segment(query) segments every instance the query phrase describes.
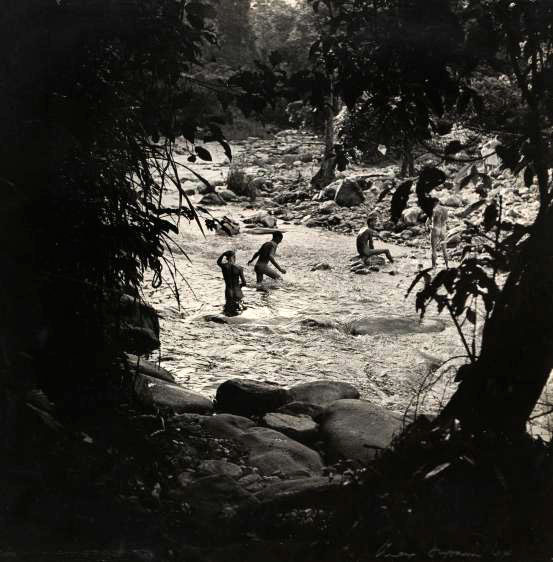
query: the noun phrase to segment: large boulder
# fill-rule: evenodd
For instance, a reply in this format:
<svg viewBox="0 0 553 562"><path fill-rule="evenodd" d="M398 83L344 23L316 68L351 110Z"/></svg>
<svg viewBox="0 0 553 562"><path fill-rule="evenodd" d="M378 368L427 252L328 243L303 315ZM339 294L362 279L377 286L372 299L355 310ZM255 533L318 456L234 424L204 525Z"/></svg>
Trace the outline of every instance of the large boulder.
<svg viewBox="0 0 553 562"><path fill-rule="evenodd" d="M252 466L257 467L261 474L265 476L280 476L286 478L308 476L321 473L323 466L322 459L317 452L277 431L263 427L255 427L242 434L237 440L248 452L248 463Z"/></svg>
<svg viewBox="0 0 553 562"><path fill-rule="evenodd" d="M403 223L410 226L415 225L419 222L419 218L421 214L421 210L415 207L410 208L406 209L402 212L401 218Z"/></svg>
<svg viewBox="0 0 553 562"><path fill-rule="evenodd" d="M160 346L159 336L160 332L159 319L157 313L154 308L148 305L139 299L123 293L119 300L118 307L118 314L120 318L120 332L124 351L138 355L148 355Z"/></svg>
<svg viewBox="0 0 553 562"><path fill-rule="evenodd" d="M218 192L218 195L226 202L235 202L239 201L239 199L237 195L228 189L223 189Z"/></svg>
<svg viewBox="0 0 553 562"><path fill-rule="evenodd" d="M134 379L134 393L137 401L147 408L150 408L169 411L173 413L190 413L207 414L212 412L213 408L212 402L208 399L198 394L186 390L178 385L169 383L143 374L138 373Z"/></svg>
<svg viewBox="0 0 553 562"><path fill-rule="evenodd" d="M324 380L298 384L290 388L290 396L293 402L304 402L320 406L325 406L337 400L344 399L356 399L360 396L358 390L350 384L337 381L325 381Z"/></svg>
<svg viewBox="0 0 553 562"><path fill-rule="evenodd" d="M339 206L350 207L356 206L364 202L364 194L359 184L355 181L351 179L346 178L340 181L340 185L338 186L334 200Z"/></svg>
<svg viewBox="0 0 553 562"><path fill-rule="evenodd" d="M225 205L226 203L224 199L216 192L210 192L205 194L199 202L200 205Z"/></svg>
<svg viewBox="0 0 553 562"><path fill-rule="evenodd" d="M256 424L251 420L247 418L230 414L216 414L218 415L211 416L203 420L203 426L207 432L214 436L214 437L226 439L235 439L239 437L247 431L253 428Z"/></svg>
<svg viewBox="0 0 553 562"><path fill-rule="evenodd" d="M266 426L282 433L293 439L302 443L311 443L316 439L318 432L318 425L314 422L312 418L306 415L294 415L273 412L267 414L262 418Z"/></svg>
<svg viewBox="0 0 553 562"><path fill-rule="evenodd" d="M399 432L402 426L402 421L399 415L388 411L367 401L361 400L344 399L336 401L329 405L319 419L320 427L320 434L325 443L327 461L335 462L341 459L351 459L361 464L365 464L375 457L377 452L388 447L394 435Z"/></svg>
<svg viewBox="0 0 553 562"><path fill-rule="evenodd" d="M261 382L244 379L232 379L226 381L218 387L216 394L216 407L217 411L244 416L261 415L276 410L284 404L291 401L290 396L287 390L277 385L266 382Z"/></svg>

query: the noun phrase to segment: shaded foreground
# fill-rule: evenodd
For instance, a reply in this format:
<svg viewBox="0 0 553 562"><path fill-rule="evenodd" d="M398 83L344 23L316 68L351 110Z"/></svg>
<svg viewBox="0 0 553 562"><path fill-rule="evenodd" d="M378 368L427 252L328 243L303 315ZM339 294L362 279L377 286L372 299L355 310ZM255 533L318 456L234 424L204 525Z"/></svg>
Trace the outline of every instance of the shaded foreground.
<svg viewBox="0 0 553 562"><path fill-rule="evenodd" d="M236 392L237 382L218 394L219 408L249 415L176 413L180 408L150 404L128 386L118 388L119 395L128 399L117 406L98 409L69 430L59 425L46 426L33 409L20 418L18 455L11 457L3 487L2 540L5 550L24 560L321 560L367 560L407 556L414 559L463 559L470 557L539 560L548 558L552 548L548 536L553 460L548 447L537 441L503 442L491 434L474 441L453 428L436 429L422 416L393 442L390 450L367 454L367 460L344 460L343 438L334 449L328 437L328 410L361 401L347 397L310 411L327 435L323 442L311 442L286 449L294 462L287 464L277 457L281 471L274 470L274 447L265 448L260 436L272 434L275 421L263 413L278 404L267 400L266 388L256 394ZM271 392L286 402L305 389L285 391L273 386ZM299 400L279 406L290 411L307 402ZM372 426L373 435L378 438L383 426Z"/></svg>

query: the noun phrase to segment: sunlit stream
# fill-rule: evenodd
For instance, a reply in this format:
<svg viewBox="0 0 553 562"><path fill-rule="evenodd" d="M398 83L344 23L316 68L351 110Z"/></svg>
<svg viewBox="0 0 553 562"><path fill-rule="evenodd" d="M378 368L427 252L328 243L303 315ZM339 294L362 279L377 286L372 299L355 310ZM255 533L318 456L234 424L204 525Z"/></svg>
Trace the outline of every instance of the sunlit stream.
<svg viewBox="0 0 553 562"><path fill-rule="evenodd" d="M245 265L260 245L271 236L250 234L242 227L241 234L230 239L207 231L205 239L195 224L183 226L178 242L191 258L192 264L174 247L176 264L186 280L177 279L181 300L180 310L169 286L145 290L146 299L161 313L162 337L161 364L189 389L211 396L221 382L234 376L273 381L283 385L321 379L333 379L348 382L356 386L362 395L390 408L403 411L418 390L430 364L463 354L454 329L444 315L445 330L433 333L417 333L419 324L415 314L413 298L405 299L405 293L420 262L427 266L428 258L420 249L389 246L396 261L381 268L380 272L363 276L350 273L350 259L355 253L354 238L298 225L281 224L285 237L278 249L277 260L288 271L282 282L264 281L262 290L256 289L253 267ZM245 267L248 286L244 288L245 312L223 323L224 283L216 259L224 251L231 248L237 251L237 263ZM382 319L382 332L375 323L370 335L353 336L349 328L352 321L361 318ZM442 385L437 385L428 402L428 409L437 405L447 392ZM237 218L245 212L236 207L226 206L214 214L226 214ZM326 261L332 270L311 271L312 265ZM393 318L403 319L399 329L389 322Z"/></svg>
<svg viewBox="0 0 553 562"><path fill-rule="evenodd" d="M204 236L196 224L181 223L177 243L172 247L179 274L176 281L180 297L180 309L173 293L170 272L164 271L165 283L157 291L145 285L144 296L161 314L161 342L160 362L188 389L213 397L218 385L229 378L236 377L273 381L286 386L311 380L332 379L351 383L359 389L361 396L393 410L404 411L408 408L431 413L447 400L455 388L453 379L457 366L468 358L453 324L446 313L438 316L434 305L430 306L423 324L419 323L414 303L414 293L405 299L407 290L420 266L428 267L430 263L429 247L396 246L386 243L396 261L369 275L356 275L350 272L350 259L355 253L355 237L279 221L278 226L285 234L283 243L279 246L277 259L287 271L282 282L265 281L260 289L256 287L253 267L245 264L270 234L256 235L242 223L240 235L230 238L206 231ZM224 317L224 283L216 259L228 248L236 251L238 264L244 266L248 283L244 290L246 308L238 317ZM228 171L228 162L219 147L210 144L213 162L195 164L196 171L213 182L223 183ZM215 217L228 215L237 220L245 218L254 212L235 205L209 208ZM553 392L550 382L535 412L551 410ZM550 416L538 419L531 429L536 433L549 437ZM168 206L178 205L177 191L169 191L164 198ZM311 271L313 265L322 262L330 264L331 270ZM354 322L361 319L365 335L358 335ZM232 147L235 157L248 147ZM467 340L471 341L472 327L466 324ZM192 199L196 204L201 196L195 195ZM190 166L183 154L181 162ZM190 261L183 255L181 248L188 254Z"/></svg>

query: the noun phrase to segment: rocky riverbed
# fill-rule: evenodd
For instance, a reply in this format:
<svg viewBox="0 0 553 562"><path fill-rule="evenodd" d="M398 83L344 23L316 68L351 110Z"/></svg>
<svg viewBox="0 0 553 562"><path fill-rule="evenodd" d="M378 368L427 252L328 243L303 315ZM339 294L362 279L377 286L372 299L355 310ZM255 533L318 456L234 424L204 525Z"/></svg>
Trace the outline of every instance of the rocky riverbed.
<svg viewBox="0 0 553 562"><path fill-rule="evenodd" d="M220 383L234 376L289 385L324 378L351 383L367 398L389 409L402 412L415 400L424 411L434 412L453 389L446 371L463 360L464 351L449 317L430 311L426 326L433 325L429 331L417 323L413 296L405 298L407 289L418 269L429 266L429 245L423 215L416 206L415 194L411 195L402 219L394 225L389 219L392 188L399 182L397 164L377 167L354 166L339 175L336 183L320 191L311 189L309 181L316 170L323 146L316 137L294 131L283 131L270 140L253 139L233 144L232 164L216 145L208 145L214 160L189 164L183 145L180 160L208 179L217 189L218 196L203 195L204 186L192 176L184 176L182 183L196 205L206 208L215 217L229 216L236 221L240 234L230 237L207 231L205 238L194 224L182 225L177 244L173 247L176 263L186 281L178 280L182 303L178 309L169 286L146 291L146 297L161 314L162 339L161 362L186 387L211 397ZM498 194L503 196L507 216L528 223L538 207L535 194L504 173L497 173L490 193L481 194L471 186L461 189L458 181L465 173L457 167L449 166L450 181L437 194L449 211L450 252L455 256L462 243L459 227L466 221L476 224L482 220L482 206ZM225 249L236 249L239 264L244 265L268 235L272 226L286 233L278 257L288 271L282 284L267 283L263 290L255 289L253 269L245 269L250 286L245 289L246 312L235 318L223 317L223 283L215 261ZM351 257L356 254L354 233L363 226L367 214L375 210L378 216L379 244L388 247L397 261L351 271ZM351 181L356 182L351 200L344 204L335 202L336 190ZM240 196L229 190L230 176L240 174L246 189ZM167 193L167 205L177 205L177 191ZM429 379L440 379L432 389L425 386ZM365 324L365 332L355 329L360 322ZM188 262L180 249L185 249L192 262Z"/></svg>

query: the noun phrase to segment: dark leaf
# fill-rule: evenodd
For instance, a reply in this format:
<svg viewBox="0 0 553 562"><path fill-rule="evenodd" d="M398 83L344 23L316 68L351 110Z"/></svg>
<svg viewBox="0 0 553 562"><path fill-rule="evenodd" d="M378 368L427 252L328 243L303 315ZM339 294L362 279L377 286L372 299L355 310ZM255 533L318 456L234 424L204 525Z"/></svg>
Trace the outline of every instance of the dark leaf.
<svg viewBox="0 0 553 562"><path fill-rule="evenodd" d="M446 146L444 151L446 155L453 155L457 153L463 149L463 146L461 142L457 140L453 140Z"/></svg>
<svg viewBox="0 0 553 562"><path fill-rule="evenodd" d="M476 312L471 308L467 308L466 313L466 317L469 322L474 325L475 323L476 325Z"/></svg>
<svg viewBox="0 0 553 562"><path fill-rule="evenodd" d="M232 152L230 147L228 143L224 140L218 140L219 144L223 147L225 154L229 160L230 161L232 161Z"/></svg>
<svg viewBox="0 0 553 562"><path fill-rule="evenodd" d="M406 180L399 185L393 195L391 201L391 219L396 222L401 218L401 215L404 209L406 208L413 183L413 180Z"/></svg>
<svg viewBox="0 0 553 562"><path fill-rule="evenodd" d="M433 268L428 268L418 272L413 281L409 287L406 294L406 297L410 294L414 287L418 284L421 279L425 279L426 282L429 275Z"/></svg>
<svg viewBox="0 0 553 562"><path fill-rule="evenodd" d="M206 149L200 146L195 146L195 151L199 158L205 161L212 161L212 157L209 151Z"/></svg>
<svg viewBox="0 0 553 562"><path fill-rule="evenodd" d="M519 153L514 146L510 146L498 145L496 148L496 152L499 158L501 159L503 168L507 168L513 170L516 166L519 160Z"/></svg>
<svg viewBox="0 0 553 562"><path fill-rule="evenodd" d="M490 230L496 223L499 215L497 206L495 201L489 205L485 208L483 219L483 226L485 231Z"/></svg>
<svg viewBox="0 0 553 562"><path fill-rule="evenodd" d="M453 125L454 124L450 121L443 119L437 119L435 126L436 132L440 135L446 135L450 133L452 129Z"/></svg>
<svg viewBox="0 0 553 562"><path fill-rule="evenodd" d="M531 187L532 184L534 179L534 171L532 166L528 165L525 169L524 174L524 180L526 187Z"/></svg>
<svg viewBox="0 0 553 562"><path fill-rule="evenodd" d="M417 184L417 190L421 190L423 189L427 192L437 187L446 181L446 177L445 173L441 170L437 168L433 167L425 167L421 172Z"/></svg>
<svg viewBox="0 0 553 562"><path fill-rule="evenodd" d="M183 137L187 140L192 143L194 143L195 139L196 131L196 125L192 123L186 122L188 123L184 123L181 127L181 133Z"/></svg>
<svg viewBox="0 0 553 562"><path fill-rule="evenodd" d="M178 234L178 228L172 222L162 219L159 220L159 225L166 231L171 231L175 233L176 234Z"/></svg>

